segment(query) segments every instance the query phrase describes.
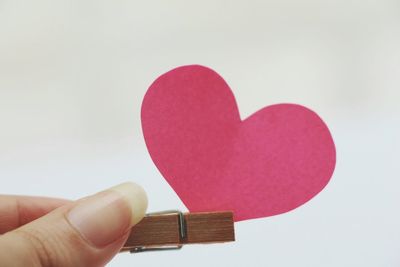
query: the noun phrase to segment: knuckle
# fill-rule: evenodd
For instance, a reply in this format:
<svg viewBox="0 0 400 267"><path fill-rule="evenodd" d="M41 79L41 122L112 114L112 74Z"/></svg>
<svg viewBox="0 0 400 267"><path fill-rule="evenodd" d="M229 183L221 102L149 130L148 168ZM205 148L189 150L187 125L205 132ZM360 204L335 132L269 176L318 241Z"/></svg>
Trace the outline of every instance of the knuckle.
<svg viewBox="0 0 400 267"><path fill-rule="evenodd" d="M60 255L57 255L56 244L55 240L48 236L44 233L38 230L32 229L27 230L19 229L15 232L25 241L25 244L27 244L29 250L32 255L36 260L38 266L48 267L57 266L57 259Z"/></svg>

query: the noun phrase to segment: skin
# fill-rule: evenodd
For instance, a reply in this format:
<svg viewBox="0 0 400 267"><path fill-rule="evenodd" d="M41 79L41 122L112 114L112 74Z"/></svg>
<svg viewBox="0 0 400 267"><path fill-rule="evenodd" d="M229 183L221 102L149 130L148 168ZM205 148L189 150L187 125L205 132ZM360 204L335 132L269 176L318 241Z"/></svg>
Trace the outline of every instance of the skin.
<svg viewBox="0 0 400 267"><path fill-rule="evenodd" d="M137 185L121 185L115 190L107 190L77 201L38 197L14 196L0 195L0 266L32 266L36 267L65 266L104 266L118 253L128 237L132 226L143 217L147 206L147 199ZM135 196L131 200L119 192L129 196Z"/></svg>

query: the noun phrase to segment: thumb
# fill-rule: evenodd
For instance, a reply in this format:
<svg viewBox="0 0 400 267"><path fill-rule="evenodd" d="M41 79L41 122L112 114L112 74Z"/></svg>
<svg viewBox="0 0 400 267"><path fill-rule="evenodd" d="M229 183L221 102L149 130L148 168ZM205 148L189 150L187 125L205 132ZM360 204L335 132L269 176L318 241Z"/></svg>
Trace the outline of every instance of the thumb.
<svg viewBox="0 0 400 267"><path fill-rule="evenodd" d="M0 258L3 266L103 266L121 249L129 234L130 228L142 219L147 207L147 198L143 189L138 185L131 183L125 183L61 207L36 220L17 229L0 236Z"/></svg>

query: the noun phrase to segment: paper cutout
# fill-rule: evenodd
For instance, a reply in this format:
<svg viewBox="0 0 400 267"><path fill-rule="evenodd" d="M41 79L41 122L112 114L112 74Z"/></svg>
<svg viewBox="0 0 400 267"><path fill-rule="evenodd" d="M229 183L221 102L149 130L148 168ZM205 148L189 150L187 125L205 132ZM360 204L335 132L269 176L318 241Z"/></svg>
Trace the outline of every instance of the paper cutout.
<svg viewBox="0 0 400 267"><path fill-rule="evenodd" d="M216 72L203 66L191 65L176 68L159 77L149 88L143 100L141 115L143 132L148 150L156 166L190 211L209 211L232 210L235 215L235 221L271 216L289 211L303 204L312 198L325 187L333 173L336 159L334 142L326 125L317 114L305 107L295 104L276 104L264 108L242 121L232 92L227 84Z"/></svg>

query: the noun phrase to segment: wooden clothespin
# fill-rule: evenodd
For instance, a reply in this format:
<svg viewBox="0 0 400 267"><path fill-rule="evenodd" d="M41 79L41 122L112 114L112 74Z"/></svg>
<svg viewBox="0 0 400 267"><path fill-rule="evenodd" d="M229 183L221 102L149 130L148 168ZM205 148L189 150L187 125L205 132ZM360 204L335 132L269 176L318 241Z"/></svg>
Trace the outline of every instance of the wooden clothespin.
<svg viewBox="0 0 400 267"><path fill-rule="evenodd" d="M128 239L121 251L129 251L133 253L146 251L150 251L172 249L179 249L186 244L200 244L230 242L235 240L234 233L233 212L210 212L188 213L183 213L179 211L167 211L165 212L153 213L145 216L138 224L134 226Z"/></svg>

